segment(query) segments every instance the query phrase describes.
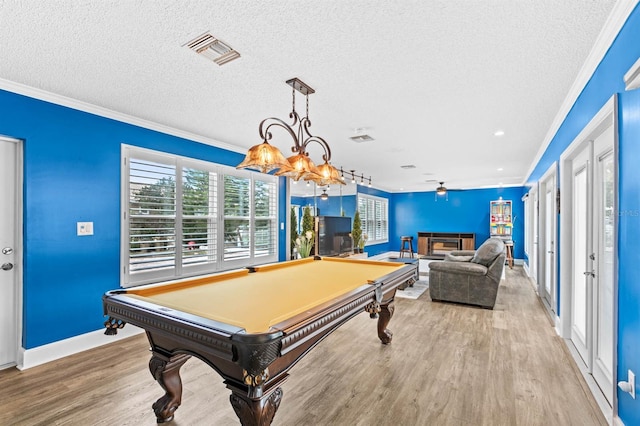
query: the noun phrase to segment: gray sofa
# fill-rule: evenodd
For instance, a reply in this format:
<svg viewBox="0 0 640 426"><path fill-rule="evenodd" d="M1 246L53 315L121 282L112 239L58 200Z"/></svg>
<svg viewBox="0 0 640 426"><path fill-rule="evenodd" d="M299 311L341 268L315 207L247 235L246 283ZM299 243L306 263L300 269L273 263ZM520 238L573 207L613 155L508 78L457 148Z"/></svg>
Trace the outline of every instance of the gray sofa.
<svg viewBox="0 0 640 426"><path fill-rule="evenodd" d="M495 302L506 258L505 246L501 239L489 238L475 251L454 251L447 254L443 262L429 262L429 291L432 301L447 301L480 306L484 308L493 309Z"/></svg>

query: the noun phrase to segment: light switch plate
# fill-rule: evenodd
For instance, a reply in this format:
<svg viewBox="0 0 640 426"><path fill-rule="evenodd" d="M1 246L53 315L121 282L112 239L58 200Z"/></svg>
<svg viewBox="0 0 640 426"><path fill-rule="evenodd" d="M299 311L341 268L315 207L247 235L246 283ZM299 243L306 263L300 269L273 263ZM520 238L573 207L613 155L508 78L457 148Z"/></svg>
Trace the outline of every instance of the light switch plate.
<svg viewBox="0 0 640 426"><path fill-rule="evenodd" d="M93 222L77 222L77 235L80 236L86 236L93 235Z"/></svg>

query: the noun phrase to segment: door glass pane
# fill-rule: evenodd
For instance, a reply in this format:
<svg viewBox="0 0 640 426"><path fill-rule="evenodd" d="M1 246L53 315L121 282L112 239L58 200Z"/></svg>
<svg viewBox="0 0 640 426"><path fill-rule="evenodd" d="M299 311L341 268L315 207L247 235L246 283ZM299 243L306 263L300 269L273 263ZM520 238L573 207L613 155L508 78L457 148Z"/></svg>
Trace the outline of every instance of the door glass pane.
<svg viewBox="0 0 640 426"><path fill-rule="evenodd" d="M551 284L552 276L551 272L553 263L552 226L553 195L552 191L546 191L545 224L545 286L546 292L550 297L551 293Z"/></svg>
<svg viewBox="0 0 640 426"><path fill-rule="evenodd" d="M599 257L598 292L599 301L597 305L599 310L598 315L597 334L598 332L597 358L601 359L605 366L613 366L613 304L613 269L614 235L614 166L613 155L609 154L599 162L599 175L601 179L599 183L601 204L599 207L601 216Z"/></svg>
<svg viewBox="0 0 640 426"><path fill-rule="evenodd" d="M578 333L583 343L585 343L587 330L586 323L587 308L586 275L583 274L587 269L586 259L587 253L587 170L584 168L574 175L573 192L573 239L574 243L573 252L573 302L572 319L574 331Z"/></svg>

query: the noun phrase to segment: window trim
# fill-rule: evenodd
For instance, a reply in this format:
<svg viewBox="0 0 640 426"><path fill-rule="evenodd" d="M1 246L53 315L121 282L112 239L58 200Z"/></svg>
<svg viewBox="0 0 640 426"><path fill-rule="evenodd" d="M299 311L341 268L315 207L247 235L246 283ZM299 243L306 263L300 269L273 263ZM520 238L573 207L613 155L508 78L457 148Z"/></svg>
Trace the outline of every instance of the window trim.
<svg viewBox="0 0 640 426"><path fill-rule="evenodd" d="M373 195L362 193L357 193L356 207L357 211L360 211L360 199L369 199L375 202L380 202L383 204L386 218L386 238L378 240L376 240L369 238L365 244L365 246L389 243L389 199ZM366 233L370 236L371 234L367 229L363 229L363 234ZM361 217L361 221L366 224L366 218Z"/></svg>
<svg viewBox="0 0 640 426"><path fill-rule="evenodd" d="M233 167L208 161L125 144L121 144L121 191L120 274L120 287L129 287L161 281L169 281L182 278L278 261L279 245L279 202L280 190L277 177L247 170L237 170ZM174 268L147 271L134 280L129 270L130 262L130 228L129 213L130 179L130 158L173 164L176 168L176 211L175 215L176 249ZM255 187L257 180L273 184L275 204L272 218L275 224L273 228L273 252L267 255L255 256L255 242L253 238L249 247L250 257L236 260L224 260L224 175L250 179L250 235L254 234L256 220L264 219L264 216L255 216ZM217 174L216 190L217 194L217 209L215 213L217 230L215 262L183 266L179 233L182 228L182 177L184 168L193 168Z"/></svg>

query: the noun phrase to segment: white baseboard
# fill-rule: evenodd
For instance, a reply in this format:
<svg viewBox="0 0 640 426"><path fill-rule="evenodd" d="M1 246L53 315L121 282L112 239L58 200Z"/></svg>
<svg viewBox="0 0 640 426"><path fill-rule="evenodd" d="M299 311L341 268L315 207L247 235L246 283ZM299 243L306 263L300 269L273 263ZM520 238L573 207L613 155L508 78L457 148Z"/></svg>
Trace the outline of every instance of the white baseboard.
<svg viewBox="0 0 640 426"><path fill-rule="evenodd" d="M94 348L145 332L143 329L128 324L123 328L118 330L117 335L104 335L104 329L94 331L30 349L20 349L19 358L17 368L23 370L30 368L68 356L90 349Z"/></svg>
<svg viewBox="0 0 640 426"><path fill-rule="evenodd" d="M609 424L614 423L624 426L622 422L618 417L613 415L613 409L607 400L593 377L588 371L578 352L569 339L563 339L565 344L569 351L575 364L578 368L588 386L590 391L603 415Z"/></svg>

